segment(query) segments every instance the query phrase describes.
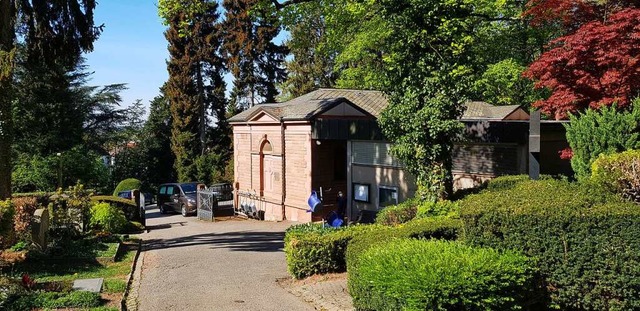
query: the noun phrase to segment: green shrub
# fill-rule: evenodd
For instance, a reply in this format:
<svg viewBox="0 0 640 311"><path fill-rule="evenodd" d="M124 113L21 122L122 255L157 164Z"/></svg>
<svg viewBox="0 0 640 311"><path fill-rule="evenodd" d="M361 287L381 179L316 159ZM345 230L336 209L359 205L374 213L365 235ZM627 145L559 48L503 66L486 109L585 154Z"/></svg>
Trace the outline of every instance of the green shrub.
<svg viewBox="0 0 640 311"><path fill-rule="evenodd" d="M141 189L142 185L142 184L139 179L131 178L127 178L129 179L122 180L116 187L113 193L113 196L118 196L118 193L122 191L130 190Z"/></svg>
<svg viewBox="0 0 640 311"><path fill-rule="evenodd" d="M350 291L356 309L364 310L520 310L530 305L535 295L535 269L532 260L512 252L500 253L492 249L469 247L458 242L440 241L426 241L406 239L397 239L384 244L374 246L364 252L359 259L360 263L350 278Z"/></svg>
<svg viewBox="0 0 640 311"><path fill-rule="evenodd" d="M416 216L416 218L441 217L439 216L453 217L457 217L459 213L459 207L458 203L446 200L434 202L426 202L418 206Z"/></svg>
<svg viewBox="0 0 640 311"><path fill-rule="evenodd" d="M14 228L13 224L13 220L15 212L14 206L11 200L7 200L3 201L0 201L0 249L4 249L14 244L15 236Z"/></svg>
<svg viewBox="0 0 640 311"><path fill-rule="evenodd" d="M60 188L57 193L50 198L50 202L48 207L51 221L50 224L52 229L64 228L67 231L73 231L73 235L86 229L82 226L89 223L89 211L91 207L91 200L90 202L91 193L83 188L85 187L79 183L75 186L69 187L69 191L64 192Z"/></svg>
<svg viewBox="0 0 640 311"><path fill-rule="evenodd" d="M433 238L435 239L454 240L461 236L462 220L440 217L438 218L429 218L415 219L398 227L379 227L374 230L354 236L349 242L347 247L346 254L347 271L351 274L358 262L359 256L365 251L375 245L388 242L388 241L400 238L429 239Z"/></svg>
<svg viewBox="0 0 640 311"><path fill-rule="evenodd" d="M22 296L12 303L10 310L31 310L37 308L44 308L48 309L55 308L86 308L97 307L101 305L100 294L86 291L74 291L70 292L38 292L32 293Z"/></svg>
<svg viewBox="0 0 640 311"><path fill-rule="evenodd" d="M386 207L377 213L375 223L383 225L397 225L411 220L416 217L417 207L419 203L416 199L412 199L394 206Z"/></svg>
<svg viewBox="0 0 640 311"><path fill-rule="evenodd" d="M598 186L618 194L629 200L640 203L640 150L630 150L625 152L608 155L602 154L592 163L592 172L591 181Z"/></svg>
<svg viewBox="0 0 640 311"><path fill-rule="evenodd" d="M584 113L570 116L571 123L565 124L567 140L572 150L571 165L579 180L589 179L591 165L600 154L610 154L627 150L640 148L640 98L634 100L630 111L618 111L615 106L609 107L603 106L598 111L589 109Z"/></svg>
<svg viewBox="0 0 640 311"><path fill-rule="evenodd" d="M486 183L486 189L490 191L495 191L511 189L515 187L521 183L530 181L532 179L527 175L505 175L492 179ZM539 178L541 180L551 180L555 178L550 175L540 175Z"/></svg>
<svg viewBox="0 0 640 311"><path fill-rule="evenodd" d="M91 218L90 223L92 227L101 229L108 232L115 233L119 233L124 232L128 224L128 222L123 212L115 207L112 206L108 203L99 203L94 205L91 209Z"/></svg>
<svg viewBox="0 0 640 311"><path fill-rule="evenodd" d="M0 310L12 310L11 306L14 301L28 292L24 287L19 279L10 278L9 276L0 275Z"/></svg>
<svg viewBox="0 0 640 311"><path fill-rule="evenodd" d="M553 308L589 310L627 310L640 308L640 253L640 209L635 204L623 202L618 196L604 194L596 187L585 184L551 180L523 182L512 189L500 191L488 191L468 197L461 202L461 217L464 222L465 240L472 245L492 247L501 250L513 249L538 259L538 265L547 285Z"/></svg>
<svg viewBox="0 0 640 311"><path fill-rule="evenodd" d="M109 203L113 206L117 207L119 210L123 211L128 221L137 221L137 222L141 221L139 213L139 209L133 200L126 199L115 196L94 196L90 198L93 203L100 202L104 202Z"/></svg>
<svg viewBox="0 0 640 311"><path fill-rule="evenodd" d="M290 229L285 235L285 251L289 273L297 279L305 278L311 275L339 272L343 272L346 270L345 261L345 251L349 240L355 235L361 232L365 232L374 230L380 226L374 225L356 225L338 229L326 229L318 228L314 225L306 225Z"/></svg>

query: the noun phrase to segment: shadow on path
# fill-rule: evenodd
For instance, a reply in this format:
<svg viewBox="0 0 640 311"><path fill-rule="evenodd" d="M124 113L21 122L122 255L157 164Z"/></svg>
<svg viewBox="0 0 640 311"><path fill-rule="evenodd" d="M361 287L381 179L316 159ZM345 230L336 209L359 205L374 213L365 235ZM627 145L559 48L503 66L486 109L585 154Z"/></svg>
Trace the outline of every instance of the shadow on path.
<svg viewBox="0 0 640 311"><path fill-rule="evenodd" d="M284 232L267 232L245 231L238 232L220 233L221 234L210 233L187 236L164 239L155 239L145 240L144 245L144 250L152 250L203 245L210 245L212 249L218 249L225 248L232 251L253 252L278 252L283 250L284 244Z"/></svg>

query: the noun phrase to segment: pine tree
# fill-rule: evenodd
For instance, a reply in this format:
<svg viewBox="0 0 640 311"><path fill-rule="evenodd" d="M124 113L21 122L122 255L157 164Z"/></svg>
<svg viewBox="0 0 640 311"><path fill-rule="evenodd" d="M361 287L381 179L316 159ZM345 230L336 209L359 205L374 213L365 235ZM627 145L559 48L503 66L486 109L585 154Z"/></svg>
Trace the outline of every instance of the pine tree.
<svg viewBox="0 0 640 311"><path fill-rule="evenodd" d="M277 36L280 30L278 17L270 11L257 6L258 0L225 0L222 5L226 11L224 27L226 33L223 48L228 67L233 75L234 79L231 100L232 105L241 108L247 108L259 103L268 102L274 102L278 93L276 85L286 79L286 74L283 64L287 51L286 47L273 43L273 39Z"/></svg>

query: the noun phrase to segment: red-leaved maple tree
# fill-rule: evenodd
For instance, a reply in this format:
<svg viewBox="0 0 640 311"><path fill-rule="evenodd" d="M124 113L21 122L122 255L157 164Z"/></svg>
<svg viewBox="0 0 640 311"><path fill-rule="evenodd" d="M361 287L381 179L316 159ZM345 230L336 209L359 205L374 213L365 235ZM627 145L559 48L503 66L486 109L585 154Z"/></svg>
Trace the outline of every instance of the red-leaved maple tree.
<svg viewBox="0 0 640 311"><path fill-rule="evenodd" d="M525 71L524 75L536 81L536 87L549 89L553 92L548 99L535 102L533 106L542 110L542 112L556 119L566 119L570 113L617 103L617 107L622 108L628 105L631 99L640 94L640 9L629 8L610 15L606 21L595 21L584 24L571 34L558 38L550 43L551 49L544 53Z"/></svg>

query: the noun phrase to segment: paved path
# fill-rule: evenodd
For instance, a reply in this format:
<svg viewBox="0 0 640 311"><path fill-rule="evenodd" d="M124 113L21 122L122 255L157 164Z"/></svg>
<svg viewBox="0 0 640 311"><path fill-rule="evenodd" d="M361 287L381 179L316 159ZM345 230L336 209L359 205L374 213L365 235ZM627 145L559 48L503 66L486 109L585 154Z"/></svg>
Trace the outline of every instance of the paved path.
<svg viewBox="0 0 640 311"><path fill-rule="evenodd" d="M157 209L147 210L147 225L150 232L139 235L144 241L141 257L141 272L135 281L133 291L138 303L138 311L177 310L315 310L312 306L287 291L276 283L277 279L287 277L285 256L283 250L283 232L291 223L264 222L249 220L230 220L212 223L199 221L194 217L183 218L179 215L160 215Z"/></svg>

